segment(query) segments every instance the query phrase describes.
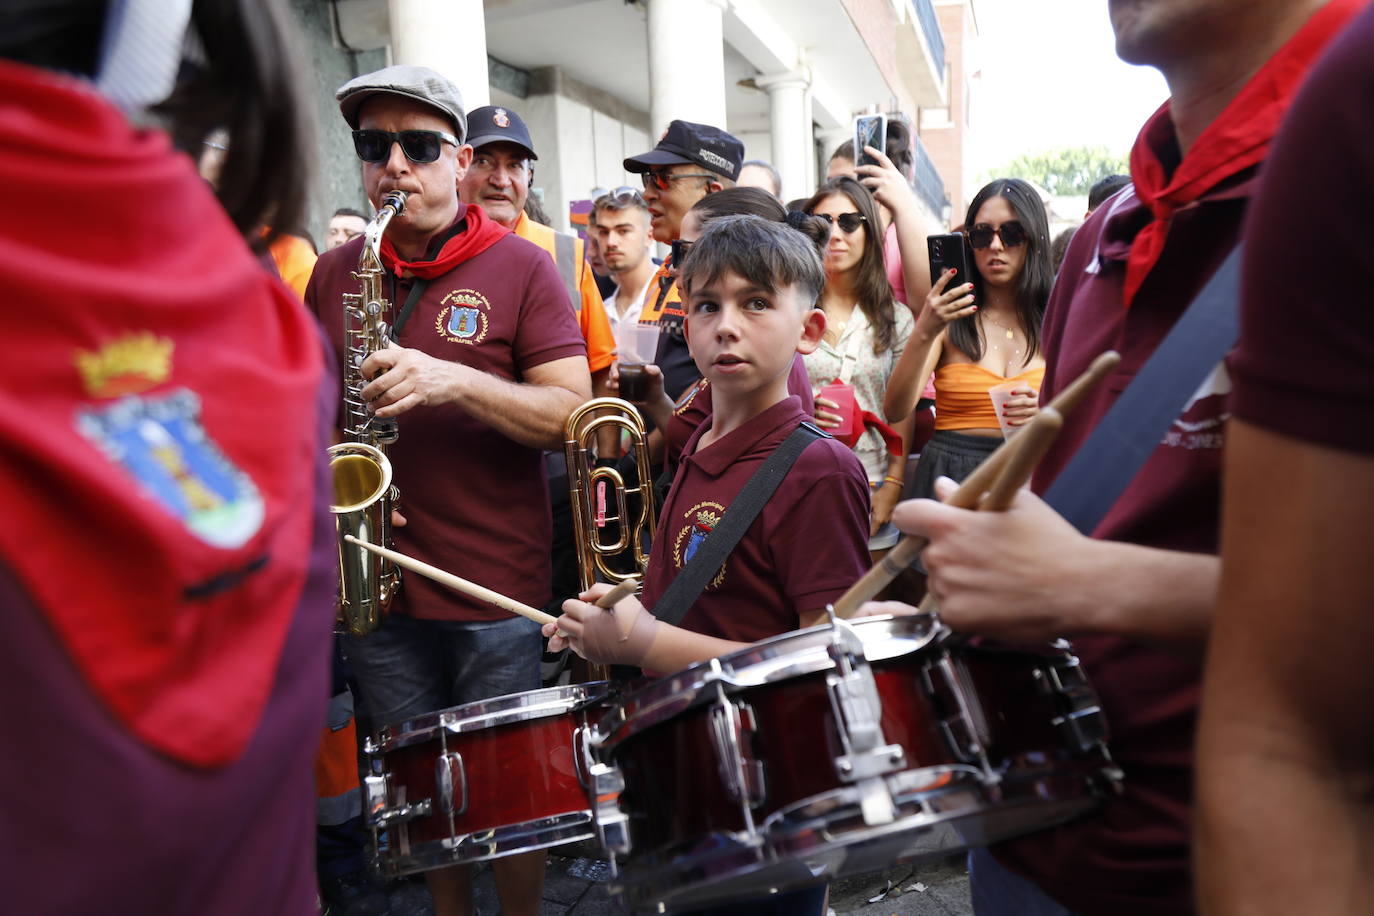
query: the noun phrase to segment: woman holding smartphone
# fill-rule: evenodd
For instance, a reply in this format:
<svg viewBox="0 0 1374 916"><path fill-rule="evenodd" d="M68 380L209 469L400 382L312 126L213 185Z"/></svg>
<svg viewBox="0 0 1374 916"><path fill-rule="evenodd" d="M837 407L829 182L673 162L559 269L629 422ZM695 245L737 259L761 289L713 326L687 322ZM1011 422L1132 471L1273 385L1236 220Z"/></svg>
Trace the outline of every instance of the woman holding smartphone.
<svg viewBox="0 0 1374 916"><path fill-rule="evenodd" d="M852 395L859 409L880 416L889 378L905 347L914 325L909 309L897 305L884 265L882 225L877 204L868 189L850 177L829 179L803 206L804 212L822 218L831 226L824 258L826 285L819 302L827 317L827 330L819 348L804 358L813 390L818 392L837 380L846 397ZM853 447L867 473L871 488L870 551L884 550L894 544L898 534L888 521L903 492L905 464L911 433L911 410L892 426L899 440L895 454L877 428L862 428ZM820 427L834 429L844 421L835 399L818 395L815 416Z"/></svg>
<svg viewBox="0 0 1374 916"><path fill-rule="evenodd" d="M1046 363L1040 351L1040 326L1053 278L1050 260L1047 213L1036 191L1023 180L997 178L979 191L968 207L965 224L973 255L972 276L964 278L947 268L935 281L915 325L912 339L891 375L884 400L884 413L889 418L909 415L932 368L935 374L936 432L918 462L913 497L932 496L937 476L961 481L1004 440L1003 424L1011 431L1029 421L1038 410L1038 395ZM995 388L1007 399L998 409L992 396Z"/></svg>

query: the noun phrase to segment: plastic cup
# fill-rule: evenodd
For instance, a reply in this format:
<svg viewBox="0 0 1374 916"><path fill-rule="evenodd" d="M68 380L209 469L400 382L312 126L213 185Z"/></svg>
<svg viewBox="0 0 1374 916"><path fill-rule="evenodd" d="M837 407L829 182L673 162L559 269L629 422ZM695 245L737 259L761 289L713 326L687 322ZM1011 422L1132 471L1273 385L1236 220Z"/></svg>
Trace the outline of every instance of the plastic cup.
<svg viewBox="0 0 1374 916"><path fill-rule="evenodd" d="M622 399L632 403L640 404L647 400L649 388L649 376L644 363L621 363L619 367L619 394Z"/></svg>
<svg viewBox="0 0 1374 916"><path fill-rule="evenodd" d="M1004 439L1009 438L1017 432L1021 427L1008 425L1004 412L1005 403L1012 398L1014 389L1025 387L1025 383L1020 381L1012 381L990 388L989 393Z"/></svg>
<svg viewBox="0 0 1374 916"><path fill-rule="evenodd" d="M840 417L839 425L827 431L839 439L844 439L853 434L853 417L856 410L855 393L853 387L837 380L826 385L817 393L818 397L826 398L839 405L837 412Z"/></svg>

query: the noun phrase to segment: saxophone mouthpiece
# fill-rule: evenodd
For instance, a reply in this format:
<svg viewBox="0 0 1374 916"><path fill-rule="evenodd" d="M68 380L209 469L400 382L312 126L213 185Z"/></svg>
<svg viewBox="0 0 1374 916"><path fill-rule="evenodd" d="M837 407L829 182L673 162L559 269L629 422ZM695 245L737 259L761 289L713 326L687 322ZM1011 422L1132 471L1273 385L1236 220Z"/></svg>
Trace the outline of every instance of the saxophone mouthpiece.
<svg viewBox="0 0 1374 916"><path fill-rule="evenodd" d="M392 190L385 194L382 201L382 207L391 207L396 215L402 214L405 207L405 202L409 192L401 190Z"/></svg>

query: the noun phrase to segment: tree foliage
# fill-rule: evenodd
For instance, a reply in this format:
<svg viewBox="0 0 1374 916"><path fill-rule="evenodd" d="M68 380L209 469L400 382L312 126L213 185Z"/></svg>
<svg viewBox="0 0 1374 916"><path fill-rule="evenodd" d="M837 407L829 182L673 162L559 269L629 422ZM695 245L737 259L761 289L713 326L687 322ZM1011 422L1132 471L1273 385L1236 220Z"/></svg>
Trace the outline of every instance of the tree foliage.
<svg viewBox="0 0 1374 916"><path fill-rule="evenodd" d="M1109 174L1129 174L1128 160L1125 156L1113 154L1107 147L1074 147L1018 156L994 174L987 176L989 180L996 177L1018 177L1033 182L1054 196L1086 195L1094 183Z"/></svg>

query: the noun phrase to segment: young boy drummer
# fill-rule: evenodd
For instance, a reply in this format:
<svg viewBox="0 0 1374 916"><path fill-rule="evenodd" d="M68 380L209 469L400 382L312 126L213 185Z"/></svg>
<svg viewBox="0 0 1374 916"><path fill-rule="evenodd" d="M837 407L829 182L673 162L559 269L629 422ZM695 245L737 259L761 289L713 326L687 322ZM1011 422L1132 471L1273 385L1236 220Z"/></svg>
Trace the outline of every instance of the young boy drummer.
<svg viewBox="0 0 1374 916"><path fill-rule="evenodd" d="M660 517L640 600L624 598L609 612L590 604L610 589L601 583L563 604L563 617L543 628L553 651L567 644L592 662L636 665L657 673L673 671L744 647L747 643L823 621L826 607L866 571L869 501L865 474L853 452L828 436L811 442L677 627L658 621L650 611L759 466L807 417L786 386L795 354L814 351L824 333L825 315L814 307L825 281L822 264L811 240L791 227L749 215L713 220L678 272L686 311L685 333L694 361L714 390L713 411L686 445ZM774 897L749 907L752 914L820 912L824 887Z"/></svg>

